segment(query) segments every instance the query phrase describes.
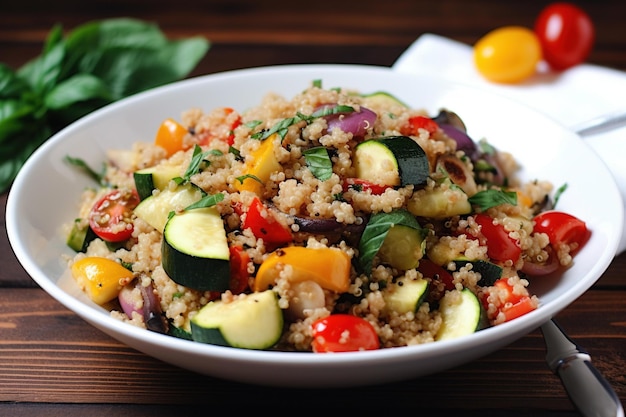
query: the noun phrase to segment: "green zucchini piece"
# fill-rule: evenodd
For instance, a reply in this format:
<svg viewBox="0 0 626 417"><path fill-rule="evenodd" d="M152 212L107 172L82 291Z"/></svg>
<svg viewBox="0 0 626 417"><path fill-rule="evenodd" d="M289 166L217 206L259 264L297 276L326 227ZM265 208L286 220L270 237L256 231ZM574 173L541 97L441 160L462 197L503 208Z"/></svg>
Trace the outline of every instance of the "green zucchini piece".
<svg viewBox="0 0 626 417"><path fill-rule="evenodd" d="M187 210L170 218L165 225L161 250L163 268L169 277L177 283L186 287L204 291L223 291L229 288L230 272L229 249L224 224L219 212L215 207L207 207L191 210Z"/></svg>
<svg viewBox="0 0 626 417"><path fill-rule="evenodd" d="M370 218L361 236L359 243L359 263L365 273L370 274L374 257L379 253L382 260L389 263L394 267L401 269L407 269L402 267L418 262L424 254L424 241L425 233L413 215L404 209L397 209L388 213L384 212L375 213ZM393 238L399 238L407 244L415 245L409 248L402 247L391 240ZM387 242L387 237L391 231L393 237ZM407 261L401 257L411 255Z"/></svg>
<svg viewBox="0 0 626 417"><path fill-rule="evenodd" d="M138 194L141 200L151 196L154 189L163 190L167 188L171 179L180 176L180 167L173 165L158 165L133 172L133 177Z"/></svg>
<svg viewBox="0 0 626 417"><path fill-rule="evenodd" d="M442 323L438 332L435 337L435 340L439 340L453 339L471 334L485 327L485 322L486 316L482 306L476 295L466 288L460 291L453 290L446 293L440 301L439 310L442 317Z"/></svg>
<svg viewBox="0 0 626 417"><path fill-rule="evenodd" d="M385 309L388 311L394 311L400 314L417 311L417 310L427 296L429 287L429 281L425 279L409 279L404 277L393 283L388 285L384 290L383 295L385 302Z"/></svg>
<svg viewBox="0 0 626 417"><path fill-rule="evenodd" d="M405 108L409 108L409 106L395 96L388 92L382 91L377 91L377 92L366 94L361 94L361 97L365 98L370 102L374 102L381 106L381 108L387 108L395 106L400 106Z"/></svg>
<svg viewBox="0 0 626 417"><path fill-rule="evenodd" d="M69 247L77 252L86 252L90 242L98 237L88 224L82 219L76 219L68 236L66 242Z"/></svg>
<svg viewBox="0 0 626 417"><path fill-rule="evenodd" d="M416 216L437 219L441 219L459 215L468 214L472 212L472 208L466 193L459 187L453 185L448 187L443 187L439 186L428 190L424 189L415 191L407 203L407 209Z"/></svg>
<svg viewBox="0 0 626 417"><path fill-rule="evenodd" d="M400 224L394 224L388 231L387 235L378 253L382 261L397 269L406 270L416 268L425 251L425 234L422 228Z"/></svg>
<svg viewBox="0 0 626 417"><path fill-rule="evenodd" d="M284 319L278 303L278 299L275 292L271 290L250 294L227 303L220 300L210 302L201 309L191 320L191 334L194 341L211 344L241 348L262 350L270 348L278 342L282 334Z"/></svg>
<svg viewBox="0 0 626 417"><path fill-rule="evenodd" d="M464 258L452 260L456 266L456 270L458 270L469 263L473 265L472 270L473 271L481 274L481 278L478 282L478 285L483 286L492 286L496 281L502 277L503 268L496 264L482 260L471 260Z"/></svg>
<svg viewBox="0 0 626 417"><path fill-rule="evenodd" d="M424 151L417 142L406 136L392 136L368 140L358 144L355 150L354 163L357 177L378 184L394 186L404 186L408 185L423 186L429 175L429 164L428 159Z"/></svg>
<svg viewBox="0 0 626 417"><path fill-rule="evenodd" d="M135 215L143 220L162 233L169 216L170 212L177 212L198 201L206 194L200 188L193 184L186 183L177 187L173 190L166 188L156 195L152 195L141 201L134 211Z"/></svg>

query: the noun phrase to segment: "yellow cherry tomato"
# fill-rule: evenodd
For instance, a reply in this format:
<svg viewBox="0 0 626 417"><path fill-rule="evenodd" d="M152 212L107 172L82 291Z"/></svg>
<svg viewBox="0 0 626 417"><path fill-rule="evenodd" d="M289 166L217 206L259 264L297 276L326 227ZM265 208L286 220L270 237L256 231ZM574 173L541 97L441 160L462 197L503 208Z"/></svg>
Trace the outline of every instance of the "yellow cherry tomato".
<svg viewBox="0 0 626 417"><path fill-rule="evenodd" d="M107 303L117 297L122 287L128 283L134 278L134 274L119 263L110 259L99 257L85 257L72 264L71 269L72 275L81 289L88 295L91 300L100 305Z"/></svg>
<svg viewBox="0 0 626 417"><path fill-rule="evenodd" d="M494 82L511 84L521 82L535 73L537 65L542 57L540 42L536 34L530 29L519 26L507 26L493 30L480 39L474 46L473 54L476 67L481 74L487 79Z"/></svg>
<svg viewBox="0 0 626 417"><path fill-rule="evenodd" d="M167 118L160 125L155 138L155 145L159 146L166 150L168 157L179 151L184 149L184 138L188 132L187 128L186 128L171 118Z"/></svg>

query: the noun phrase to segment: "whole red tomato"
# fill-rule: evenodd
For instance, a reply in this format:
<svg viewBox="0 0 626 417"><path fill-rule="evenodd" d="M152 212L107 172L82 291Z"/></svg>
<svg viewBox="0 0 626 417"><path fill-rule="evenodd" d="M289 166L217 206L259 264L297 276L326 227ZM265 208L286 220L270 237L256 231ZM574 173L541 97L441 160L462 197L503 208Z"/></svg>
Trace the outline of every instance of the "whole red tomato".
<svg viewBox="0 0 626 417"><path fill-rule="evenodd" d="M566 2L557 2L549 5L542 10L535 22L534 30L540 41L544 60L555 70L560 71L581 63L588 57L595 39L595 29L592 21L588 14L577 6Z"/></svg>

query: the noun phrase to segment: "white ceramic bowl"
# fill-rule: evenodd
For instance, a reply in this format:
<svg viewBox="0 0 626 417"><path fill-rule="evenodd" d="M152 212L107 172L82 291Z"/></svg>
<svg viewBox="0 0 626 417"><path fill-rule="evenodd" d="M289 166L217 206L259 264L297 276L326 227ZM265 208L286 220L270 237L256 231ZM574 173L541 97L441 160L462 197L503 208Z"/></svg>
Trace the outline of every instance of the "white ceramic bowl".
<svg viewBox="0 0 626 417"><path fill-rule="evenodd" d="M350 386L388 382L434 373L475 359L506 345L538 327L585 292L605 270L614 256L621 234L623 218L622 200L610 172L592 150L575 135L550 118L502 97L438 79L395 72L389 68L339 65L305 65L272 67L236 71L195 78L143 93L101 109L75 123L50 139L32 156L18 175L8 198L6 216L8 236L19 261L38 284L59 302L102 331L138 350L172 364L200 373L249 383L295 387ZM179 117L182 111L191 107L200 107L208 111L215 107L229 106L242 111L257 104L267 92L276 92L288 97L302 90L314 79L321 79L325 87L350 87L365 92L388 91L414 107L424 108L434 115L442 106L454 111L466 122L469 134L477 140L484 137L499 148L513 153L523 166L522 177L526 179L548 179L558 187L567 182L568 188L559 201L559 208L585 220L592 231L592 238L575 259L574 265L560 276L534 280L530 289L542 299L540 308L518 319L459 339L409 347L340 354L315 354L254 351L214 346L179 339L136 328L110 318L108 312L88 300L77 288L61 260L61 254L72 254L60 232L60 225L74 218L77 199L89 180L62 161L66 155L82 158L92 166L100 165L108 148L128 148L134 141L151 141L158 125L166 117Z"/></svg>

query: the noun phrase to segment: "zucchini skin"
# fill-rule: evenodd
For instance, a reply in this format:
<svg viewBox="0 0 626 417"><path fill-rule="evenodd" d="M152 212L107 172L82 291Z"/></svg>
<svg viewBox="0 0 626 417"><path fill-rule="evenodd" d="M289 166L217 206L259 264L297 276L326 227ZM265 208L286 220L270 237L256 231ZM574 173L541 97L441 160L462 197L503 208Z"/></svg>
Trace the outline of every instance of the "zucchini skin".
<svg viewBox="0 0 626 417"><path fill-rule="evenodd" d="M247 349L264 350L272 347L279 341L283 331L284 321L283 314L278 304L278 297L271 289L266 291L249 294L243 298L239 298L227 303L221 300L212 301L203 307L190 321L192 339L196 342Z"/></svg>
<svg viewBox="0 0 626 417"><path fill-rule="evenodd" d="M354 164L357 170L357 176L366 180L392 186L402 186L413 185L417 187L424 186L430 174L430 166L426 153L416 141L407 136L390 136L371 139L357 144ZM389 165L393 165L398 174L392 181L389 177ZM384 182L377 182L382 178L388 177Z"/></svg>
<svg viewBox="0 0 626 417"><path fill-rule="evenodd" d="M181 252L170 244L164 239L162 245L162 265L165 271L172 280L183 286L203 291L217 291L222 292L229 289L230 269L230 260L204 258Z"/></svg>
<svg viewBox="0 0 626 417"><path fill-rule="evenodd" d="M213 207L207 207L188 211L172 216L167 222L164 230L161 248L162 264L164 270L172 280L183 286L204 291L224 291L230 288L230 259L228 246L222 220L218 211Z"/></svg>
<svg viewBox="0 0 626 417"><path fill-rule="evenodd" d="M426 181L430 174L428 159L423 149L412 139L406 136L393 136L376 139L390 149L396 158L400 177L401 186L411 185L422 186L426 184Z"/></svg>

